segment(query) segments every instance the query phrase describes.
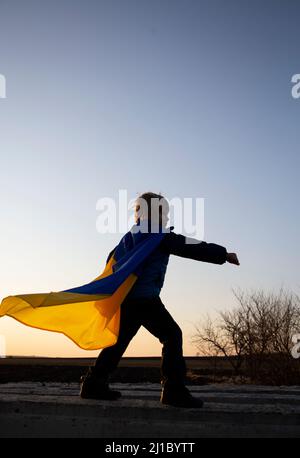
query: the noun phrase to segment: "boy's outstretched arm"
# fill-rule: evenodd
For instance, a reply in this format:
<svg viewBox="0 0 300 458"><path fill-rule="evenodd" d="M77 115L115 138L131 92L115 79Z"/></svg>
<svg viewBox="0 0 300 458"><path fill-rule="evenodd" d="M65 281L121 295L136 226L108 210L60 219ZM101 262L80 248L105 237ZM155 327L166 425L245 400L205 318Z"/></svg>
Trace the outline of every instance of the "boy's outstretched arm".
<svg viewBox="0 0 300 458"><path fill-rule="evenodd" d="M225 247L213 243L209 243L202 241L197 241L200 243L185 243L190 239L182 235L171 232L166 234L166 235L160 245L164 252L182 257L216 264L224 264L226 261L236 265L240 265L236 253L228 253Z"/></svg>

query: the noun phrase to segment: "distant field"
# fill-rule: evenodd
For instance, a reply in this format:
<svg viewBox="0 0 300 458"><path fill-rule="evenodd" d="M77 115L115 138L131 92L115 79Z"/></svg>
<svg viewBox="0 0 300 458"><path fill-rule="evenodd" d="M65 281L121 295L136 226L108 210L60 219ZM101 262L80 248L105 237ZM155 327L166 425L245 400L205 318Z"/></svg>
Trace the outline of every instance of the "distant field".
<svg viewBox="0 0 300 458"><path fill-rule="evenodd" d="M54 366L52 365L61 366L87 366L91 365L95 362L95 358L58 358L36 357L9 357L7 358L0 359L0 366L7 365L11 365L15 366L20 365L45 365ZM123 357L120 362L120 366L125 367L160 367L161 357ZM228 363L221 357L216 358L208 357L186 357L185 359L188 366L190 368L206 367L211 369L212 365L215 365L217 359L218 364L223 363L224 367L228 367Z"/></svg>
<svg viewBox="0 0 300 458"><path fill-rule="evenodd" d="M26 381L38 381L47 382L51 381L64 382L70 382L79 381L81 375L85 373L87 367L94 364L95 359L87 358L52 358L30 357L11 357L0 359L0 383ZM112 375L111 380L117 382L129 382L133 383L144 382L158 382L160 379L160 369L161 357L140 357L136 358L124 357L121 361L117 370ZM185 357L188 370L188 378L190 383L201 384L225 381L224 376L227 382L232 375L232 370L229 363L222 358L198 357Z"/></svg>

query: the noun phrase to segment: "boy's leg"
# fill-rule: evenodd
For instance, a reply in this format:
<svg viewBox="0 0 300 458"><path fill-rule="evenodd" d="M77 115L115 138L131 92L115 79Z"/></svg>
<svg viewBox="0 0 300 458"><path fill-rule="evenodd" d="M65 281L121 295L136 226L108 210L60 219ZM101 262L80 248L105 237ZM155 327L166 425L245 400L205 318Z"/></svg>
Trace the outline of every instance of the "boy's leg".
<svg viewBox="0 0 300 458"><path fill-rule="evenodd" d="M185 385L186 367L182 347L182 333L180 328L166 309L159 297L151 299L147 305L143 302L143 318L142 325L161 341L163 345L162 354L162 363L161 367L162 383L163 386L161 396L161 403L171 405L178 407L195 408L201 408L203 404L202 400L193 397Z"/></svg>
<svg viewBox="0 0 300 458"><path fill-rule="evenodd" d="M95 399L107 399L112 400L117 399L121 396L120 392L109 389L108 380L111 373L117 366L130 341L136 333L141 325L139 321L139 317L136 312L137 304L131 301L124 300L121 305L120 328L118 339L115 345L106 348L102 350L98 358L94 367L90 368L88 372L82 381L80 395L82 398Z"/></svg>
<svg viewBox="0 0 300 458"><path fill-rule="evenodd" d="M112 346L103 349L97 359L93 370L96 375L104 379L108 379L109 376L117 366L123 354L127 348L130 342L141 326L139 307L140 303L133 300L129 300L125 299L121 305L120 328L117 342Z"/></svg>
<svg viewBox="0 0 300 458"><path fill-rule="evenodd" d="M162 351L162 360L161 367L162 383L166 382L178 385L184 386L186 373L186 364L183 356L182 341L182 331L178 325L167 310L159 297L143 300L141 304L143 308L142 325L151 333L160 340L163 346Z"/></svg>

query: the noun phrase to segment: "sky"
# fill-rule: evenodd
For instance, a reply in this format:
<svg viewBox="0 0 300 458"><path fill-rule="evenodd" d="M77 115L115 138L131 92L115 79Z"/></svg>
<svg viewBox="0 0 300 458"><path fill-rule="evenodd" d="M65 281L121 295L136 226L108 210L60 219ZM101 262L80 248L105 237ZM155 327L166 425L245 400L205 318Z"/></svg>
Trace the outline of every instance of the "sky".
<svg viewBox="0 0 300 458"><path fill-rule="evenodd" d="M232 289L273 291L283 287L300 294L299 265L299 144L300 100L291 97L292 75L300 73L299 25L300 1L259 0L84 0L0 0L0 73L6 79L6 98L0 98L0 257L0 299L13 294L59 291L86 283L96 277L103 269L108 252L117 244L122 234L100 234L97 230L97 201L105 196L117 199L120 188L126 190L130 199L145 191L160 192L168 198L205 198L204 240L222 245L239 255L240 267L227 264L219 266L171 256L161 298L184 332L184 355L195 355L198 351L192 343L195 327L208 313L212 316L235 305ZM98 352L85 352L61 335L26 327L9 318L0 318L0 330L8 355L93 356ZM161 344L145 330L141 330L128 347L126 356L160 355Z"/></svg>

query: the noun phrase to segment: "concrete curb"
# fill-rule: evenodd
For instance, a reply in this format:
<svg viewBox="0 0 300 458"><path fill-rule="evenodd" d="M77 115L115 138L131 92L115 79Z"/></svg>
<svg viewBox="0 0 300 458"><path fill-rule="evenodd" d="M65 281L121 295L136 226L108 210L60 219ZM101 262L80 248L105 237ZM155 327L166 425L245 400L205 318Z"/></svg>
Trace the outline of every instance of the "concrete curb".
<svg viewBox="0 0 300 458"><path fill-rule="evenodd" d="M227 437L300 437L300 390L296 387L286 389L267 387L221 387L211 386L190 388L194 395L203 398L205 403L204 409L181 409L160 405L159 400L159 384L120 384L114 385L122 391L122 399L115 402L83 400L78 397L78 384L52 384L22 383L0 385L0 437L93 437L116 438L128 437L137 438L160 438L165 437L174 438Z"/></svg>

